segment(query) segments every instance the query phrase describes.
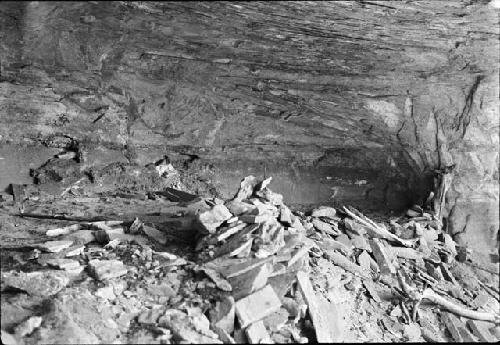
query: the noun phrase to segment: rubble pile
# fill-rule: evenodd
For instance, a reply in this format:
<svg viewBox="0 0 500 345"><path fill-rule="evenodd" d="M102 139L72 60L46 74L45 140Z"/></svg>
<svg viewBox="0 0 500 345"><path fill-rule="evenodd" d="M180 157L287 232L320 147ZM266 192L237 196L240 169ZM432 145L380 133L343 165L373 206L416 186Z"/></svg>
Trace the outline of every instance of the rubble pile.
<svg viewBox="0 0 500 345"><path fill-rule="evenodd" d="M375 340L368 327L377 327L385 341L499 341L500 308L497 273L484 272L482 276L472 273L469 249L458 245L442 229L441 221L429 207L413 206L404 216L390 219L387 223L375 222L353 207L321 206L306 214L290 210L283 202L283 197L267 188L272 178L261 180L249 175L242 180L239 190L232 199L200 198L171 188L164 193L155 193L155 199L175 200L175 216L157 223L151 217L81 221L45 231L45 240L32 244L16 257L15 269L6 270L2 264L1 288L2 292L2 307L9 315L2 313L2 343L26 344L62 342L70 343L276 343L338 342Z"/></svg>

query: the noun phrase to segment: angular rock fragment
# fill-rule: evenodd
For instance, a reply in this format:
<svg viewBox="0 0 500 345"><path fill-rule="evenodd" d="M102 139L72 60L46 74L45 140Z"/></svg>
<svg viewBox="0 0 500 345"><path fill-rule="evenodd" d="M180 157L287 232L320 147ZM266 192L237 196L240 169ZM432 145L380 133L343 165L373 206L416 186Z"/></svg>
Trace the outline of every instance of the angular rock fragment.
<svg viewBox="0 0 500 345"><path fill-rule="evenodd" d="M52 259L47 261L47 264L54 267L64 270L74 270L80 267L80 263L78 261L70 259Z"/></svg>
<svg viewBox="0 0 500 345"><path fill-rule="evenodd" d="M351 238L351 242L353 247L355 248L364 250L368 252L371 252L371 247L368 242L366 238L363 236L357 235L353 235Z"/></svg>
<svg viewBox="0 0 500 345"><path fill-rule="evenodd" d="M373 254L382 274L395 274L396 270L391 260L389 255L386 251L385 247L380 240L375 238L370 241L371 246Z"/></svg>
<svg viewBox="0 0 500 345"><path fill-rule="evenodd" d="M295 217L290 210L286 205L280 205L279 211L280 209L279 221L283 224L287 226L291 226L293 222L292 221L293 218Z"/></svg>
<svg viewBox="0 0 500 345"><path fill-rule="evenodd" d="M17 336L22 337L29 335L37 328L41 325L42 321L42 317L38 316L32 316L15 327L14 331Z"/></svg>
<svg viewBox="0 0 500 345"><path fill-rule="evenodd" d="M95 293L95 295L105 300L112 300L116 299L116 296L114 292L113 286L104 286L106 287L99 288Z"/></svg>
<svg viewBox="0 0 500 345"><path fill-rule="evenodd" d="M145 235L157 242L165 246L168 242L168 238L166 234L160 231L155 228L149 226L143 225L142 230Z"/></svg>
<svg viewBox="0 0 500 345"><path fill-rule="evenodd" d="M5 345L16 345L17 343L16 339L15 339L14 335L11 334L7 332L2 329L1 332L1 343Z"/></svg>
<svg viewBox="0 0 500 345"><path fill-rule="evenodd" d="M270 338L270 336L267 330L262 321L257 321L246 328L245 331L248 340L250 344L270 343L272 342Z"/></svg>
<svg viewBox="0 0 500 345"><path fill-rule="evenodd" d="M210 311L210 318L211 326L217 334L218 330L222 330L229 334L234 331L235 315L235 301L233 297L229 296L223 299L222 301L218 301L214 309Z"/></svg>
<svg viewBox="0 0 500 345"><path fill-rule="evenodd" d="M127 273L127 269L125 265L119 260L104 260L94 259L89 261L89 266L91 274L98 280L103 280L115 278L119 277Z"/></svg>
<svg viewBox="0 0 500 345"><path fill-rule="evenodd" d="M456 260L463 263L464 262L466 262L468 258L467 248L464 246L457 246L456 249L457 254L456 256Z"/></svg>
<svg viewBox="0 0 500 345"><path fill-rule="evenodd" d="M342 342L343 338L342 324L343 324L342 318L339 314L334 304L330 303L321 296L315 293L310 281L307 273L300 271L297 274L298 285L304 299L307 304L316 335L317 341L321 343L327 343Z"/></svg>
<svg viewBox="0 0 500 345"><path fill-rule="evenodd" d="M157 284L152 284L147 286L147 291L149 295L170 298L176 295L176 291L172 286L176 285L171 281L167 281L169 282L165 282Z"/></svg>
<svg viewBox="0 0 500 345"><path fill-rule="evenodd" d="M279 206L283 204L283 197L281 194L273 192L266 188L256 192L255 191L255 195L265 200L271 204L277 206Z"/></svg>
<svg viewBox="0 0 500 345"><path fill-rule="evenodd" d="M352 252L352 249L344 244L344 243L339 242L330 238L324 238L322 241L318 242L318 245L323 252L330 253L334 251L338 251L343 254L347 256L350 256Z"/></svg>
<svg viewBox="0 0 500 345"><path fill-rule="evenodd" d="M69 234L74 232L80 229L82 225L78 224L74 224L72 225L64 227L49 230L46 232L46 236L50 237L54 237L56 236Z"/></svg>
<svg viewBox="0 0 500 345"><path fill-rule="evenodd" d="M360 266L354 263L341 254L334 252L330 252L332 253L324 253L325 257L326 257L334 264L340 267L341 267L347 271L360 276L363 278L368 279L370 278L369 273L364 269Z"/></svg>
<svg viewBox="0 0 500 345"><path fill-rule="evenodd" d="M328 234L333 232L331 225L316 218L313 218L312 223L315 228L319 231L320 231L324 232Z"/></svg>
<svg viewBox="0 0 500 345"><path fill-rule="evenodd" d="M454 315L448 312L444 312L441 317L442 320L446 326L452 337L454 341L458 342L471 341L475 341L466 329L464 324Z"/></svg>
<svg viewBox="0 0 500 345"><path fill-rule="evenodd" d="M312 246L310 244L306 244L304 245L293 253L291 259L287 262L287 266L285 267L289 268L293 265L305 255L308 253Z"/></svg>
<svg viewBox="0 0 500 345"><path fill-rule="evenodd" d="M403 326L403 331L405 336L409 341L410 342L417 342L420 340L421 334L421 330L419 325L415 323L411 323Z"/></svg>
<svg viewBox="0 0 500 345"><path fill-rule="evenodd" d="M220 205L215 205L212 209L199 213L196 218L198 227L203 233L208 233L213 234L220 225L226 220L233 216L227 208L226 206L218 204Z"/></svg>
<svg viewBox="0 0 500 345"><path fill-rule="evenodd" d="M380 303L381 301L381 300L376 290L375 291L375 286L372 280L368 279L364 279L362 282L367 291L371 297L374 301Z"/></svg>
<svg viewBox="0 0 500 345"><path fill-rule="evenodd" d="M240 187L233 199L236 200L240 201L246 199L248 199L253 193L254 189L258 183L258 181L254 176L250 175L241 180Z"/></svg>
<svg viewBox="0 0 500 345"><path fill-rule="evenodd" d="M248 225L244 223L240 223L227 229L222 232L218 233L218 234L216 238L218 242L223 241L242 230Z"/></svg>
<svg viewBox="0 0 500 345"><path fill-rule="evenodd" d="M467 326L472 330L473 335L474 335L478 338L480 342L497 342L498 340L492 334L489 330L489 327L491 327L491 324L484 322L470 319L466 321Z"/></svg>
<svg viewBox="0 0 500 345"><path fill-rule="evenodd" d="M274 330L280 330L283 326L288 321L289 315L288 311L283 307L280 308L280 309L273 313L265 317L262 321L264 325L267 329Z"/></svg>
<svg viewBox="0 0 500 345"><path fill-rule="evenodd" d="M239 219L243 222L253 224L268 222L273 220L273 216L270 214L264 214L258 215L247 214L239 216Z"/></svg>
<svg viewBox="0 0 500 345"><path fill-rule="evenodd" d="M66 236L64 236L63 240L71 241L75 244L85 245L96 240L93 231L87 230L78 230L71 233Z"/></svg>
<svg viewBox="0 0 500 345"><path fill-rule="evenodd" d="M206 267L201 267L200 270L201 270L215 283L218 288L224 291L232 291L232 287L230 283L218 272L216 270Z"/></svg>
<svg viewBox="0 0 500 345"><path fill-rule="evenodd" d="M353 220L349 218L345 218L344 220L344 224L348 232L350 232L357 235L363 235L367 233L367 232L364 226L354 220Z"/></svg>
<svg viewBox="0 0 500 345"><path fill-rule="evenodd" d="M2 289L9 287L25 291L30 295L41 296L51 296L56 294L66 286L69 282L68 274L64 272L55 270L51 270L47 271L37 271L28 273L20 272L10 272L2 273Z"/></svg>
<svg viewBox="0 0 500 345"><path fill-rule="evenodd" d="M262 240L262 237L256 237L252 246L252 249L255 250L255 254L254 254L256 258L263 258L267 257L276 253L285 246L284 237L284 227L279 226L270 231L268 239Z"/></svg>
<svg viewBox="0 0 500 345"><path fill-rule="evenodd" d="M266 263L257 267L252 270L237 276L228 279L232 287L232 294L235 299L238 300L262 288L266 285L268 278L272 271L272 267L270 263Z"/></svg>
<svg viewBox="0 0 500 345"><path fill-rule="evenodd" d="M244 344L248 343L247 336L246 338L245 330L241 329L236 329L234 332L234 340L236 344Z"/></svg>
<svg viewBox="0 0 500 345"><path fill-rule="evenodd" d="M320 206L312 211L311 216L314 217L327 217L325 218L335 219L336 213L336 212L335 208L326 206Z"/></svg>
<svg viewBox="0 0 500 345"><path fill-rule="evenodd" d="M142 324L148 324L153 325L157 323L159 318L160 318L165 311L163 308L151 308L153 309L148 309L143 311L138 317L137 321Z"/></svg>
<svg viewBox="0 0 500 345"><path fill-rule="evenodd" d="M195 318L181 311L173 309L168 309L158 321L158 323L164 326L172 331L173 335L189 343L201 343L218 344L223 343L218 339L218 335L206 328L198 322L198 326Z"/></svg>
<svg viewBox="0 0 500 345"><path fill-rule="evenodd" d="M269 184L271 183L272 179L272 177L269 177L265 179L258 183L257 184L254 189L254 192L257 192L266 189Z"/></svg>
<svg viewBox="0 0 500 345"><path fill-rule="evenodd" d="M244 328L253 323L260 320L279 309L281 305L281 303L273 288L269 284L266 287L252 294L237 301L235 307L236 314L240 322L241 327Z"/></svg>
<svg viewBox="0 0 500 345"><path fill-rule="evenodd" d="M34 245L34 247L46 252L57 253L69 247L73 244L73 241L68 240L66 241L48 241L44 243Z"/></svg>
<svg viewBox="0 0 500 345"><path fill-rule="evenodd" d="M257 208L253 205L246 202L241 201L237 200L231 200L225 203L225 204L228 209L232 214L236 216L240 216L242 214L249 213L256 209Z"/></svg>

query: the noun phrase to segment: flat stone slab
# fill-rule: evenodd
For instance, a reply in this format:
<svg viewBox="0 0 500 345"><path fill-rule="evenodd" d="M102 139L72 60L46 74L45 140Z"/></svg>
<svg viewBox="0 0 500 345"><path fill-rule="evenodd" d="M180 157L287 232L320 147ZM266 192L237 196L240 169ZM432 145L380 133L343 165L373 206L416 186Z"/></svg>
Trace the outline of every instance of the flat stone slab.
<svg viewBox="0 0 500 345"><path fill-rule="evenodd" d="M25 291L30 295L43 296L49 296L54 295L64 288L69 282L69 277L67 273L56 270L50 270L48 271L39 271L27 273L21 272L8 272L2 274L2 291L7 287L19 289Z"/></svg>
<svg viewBox="0 0 500 345"><path fill-rule="evenodd" d="M90 270L92 274L96 279L101 280L116 278L126 274L127 270L126 266L121 261L117 260L104 260L94 259L89 261Z"/></svg>
<svg viewBox="0 0 500 345"><path fill-rule="evenodd" d="M248 340L250 344L270 343L270 337L268 332L262 321L259 321L252 324L245 329L245 332Z"/></svg>
<svg viewBox="0 0 500 345"><path fill-rule="evenodd" d="M69 247L73 244L73 241L69 240L63 240L61 241L47 241L47 242L34 245L34 247L46 252L57 253Z"/></svg>
<svg viewBox="0 0 500 345"><path fill-rule="evenodd" d="M271 286L267 285L262 289L248 296L237 301L235 307L236 314L240 322L241 327L244 328L253 323L260 320L281 308L281 303L279 298Z"/></svg>
<svg viewBox="0 0 500 345"><path fill-rule="evenodd" d="M80 267L80 263L76 260L68 259L56 258L58 259L51 259L46 262L50 266L55 267L59 269L66 270L74 270L79 268Z"/></svg>
<svg viewBox="0 0 500 345"><path fill-rule="evenodd" d="M301 292L308 307L311 318L316 334L317 341L321 343L330 343L341 342L343 339L342 323L343 324L342 318L339 314L334 305L315 293L311 283L309 279L309 275L303 271L299 271L297 274L298 285Z"/></svg>

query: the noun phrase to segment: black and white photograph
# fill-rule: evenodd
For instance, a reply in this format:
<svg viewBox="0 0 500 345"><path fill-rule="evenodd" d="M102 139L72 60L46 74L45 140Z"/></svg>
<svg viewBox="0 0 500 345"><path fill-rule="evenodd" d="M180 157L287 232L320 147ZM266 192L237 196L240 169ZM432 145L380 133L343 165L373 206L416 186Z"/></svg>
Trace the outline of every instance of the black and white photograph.
<svg viewBox="0 0 500 345"><path fill-rule="evenodd" d="M70 344L242 344L500 342L500 230L499 222L500 66L500 0L351 0L339 1L0 1L0 343L8 345Z"/></svg>

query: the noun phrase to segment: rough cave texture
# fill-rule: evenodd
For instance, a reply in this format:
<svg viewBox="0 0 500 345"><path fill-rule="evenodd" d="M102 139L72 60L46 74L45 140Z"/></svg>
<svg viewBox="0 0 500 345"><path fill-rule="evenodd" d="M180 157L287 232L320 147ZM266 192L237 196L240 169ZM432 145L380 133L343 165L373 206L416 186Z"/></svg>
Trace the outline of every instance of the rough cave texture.
<svg viewBox="0 0 500 345"><path fill-rule="evenodd" d="M452 187L446 195L447 230L473 245L492 242L498 230L498 130L499 126L498 99L498 10L486 1L242 2L174 2L89 2L1 2L0 7L0 189L11 183L29 181L28 171L64 149L76 149L85 154L78 169L99 168L116 161L144 165L167 155L180 164L191 169L226 196L235 192L231 189L244 175L274 176L272 189L282 193L289 204L340 202L366 207L399 210L426 198L432 187L432 171L455 164Z"/></svg>

